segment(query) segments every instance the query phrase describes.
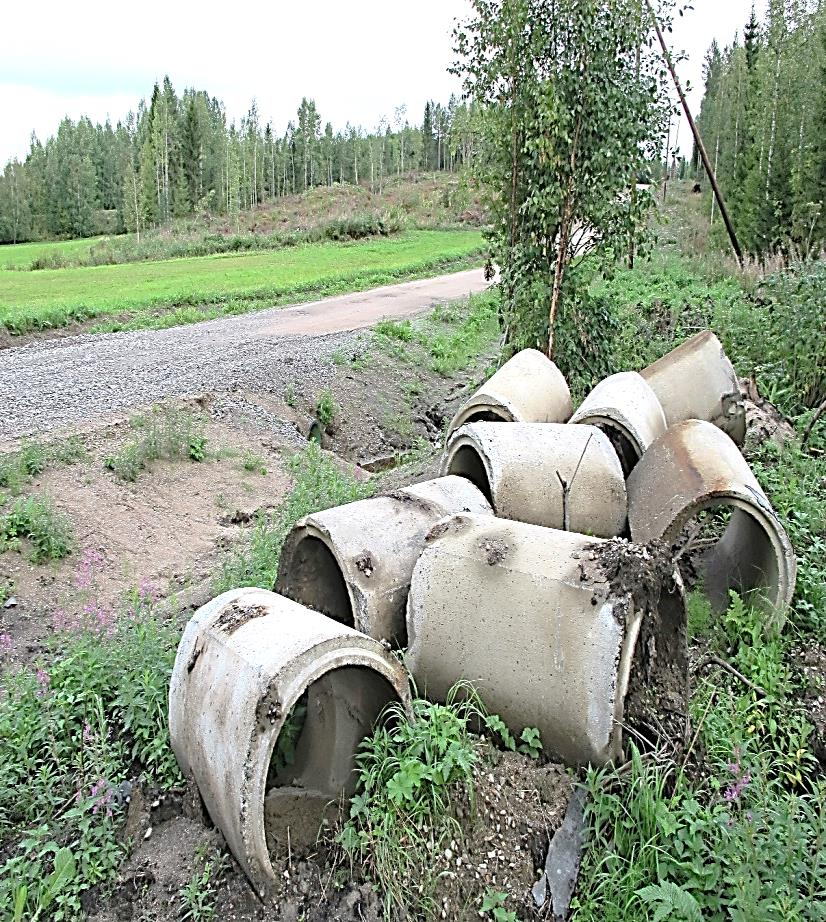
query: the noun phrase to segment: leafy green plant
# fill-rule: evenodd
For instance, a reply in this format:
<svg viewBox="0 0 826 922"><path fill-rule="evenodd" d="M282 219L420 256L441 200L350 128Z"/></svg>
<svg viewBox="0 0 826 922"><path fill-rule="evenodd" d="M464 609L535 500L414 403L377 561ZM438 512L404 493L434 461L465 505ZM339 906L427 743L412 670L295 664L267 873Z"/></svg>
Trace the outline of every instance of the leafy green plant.
<svg viewBox="0 0 826 922"><path fill-rule="evenodd" d="M473 796L473 770L478 758L479 741L471 733L472 722L481 716L475 697L464 683L451 689L443 706L415 698L411 721L399 706L391 706L371 737L363 741L356 759L357 791L351 802L349 816L339 834L339 842L352 863L357 863L383 892L387 915L428 910L435 885L433 859L460 830L455 815L456 805Z"/></svg>
<svg viewBox="0 0 826 922"><path fill-rule="evenodd" d="M320 395L316 404L316 416L320 424L325 428L331 424L337 413L339 408L334 401L332 394L329 390L324 390Z"/></svg>
<svg viewBox="0 0 826 922"><path fill-rule="evenodd" d="M297 403L297 395L295 387L291 382L285 387L284 396L284 402L290 407L295 407Z"/></svg>
<svg viewBox="0 0 826 922"><path fill-rule="evenodd" d="M702 922L702 914L699 904L692 894L669 881L659 884L647 886L638 891L637 896L653 910L650 922L666 922L666 920L683 920L683 922Z"/></svg>
<svg viewBox="0 0 826 922"><path fill-rule="evenodd" d="M55 510L48 497L33 495L24 499L20 498L9 511L0 515L0 552L6 549L21 550L23 538L31 544L31 560L36 563L42 563L48 560L58 560L67 556L73 548L74 540L71 526L67 518Z"/></svg>
<svg viewBox="0 0 826 922"><path fill-rule="evenodd" d="M487 890L483 896L479 912L483 915L489 915L497 922L517 922L517 917L516 912L505 908L507 899L507 894L501 891Z"/></svg>
<svg viewBox="0 0 826 922"><path fill-rule="evenodd" d="M267 473L266 460L259 455L247 449L242 456L242 464L243 470L249 473L257 473L264 477Z"/></svg>
<svg viewBox="0 0 826 922"><path fill-rule="evenodd" d="M217 887L222 875L228 866L227 858L213 851L211 855L207 849L201 848L196 853L195 860L197 865L190 880L179 892L180 918L183 922L207 922L215 917L215 903L217 895Z"/></svg>

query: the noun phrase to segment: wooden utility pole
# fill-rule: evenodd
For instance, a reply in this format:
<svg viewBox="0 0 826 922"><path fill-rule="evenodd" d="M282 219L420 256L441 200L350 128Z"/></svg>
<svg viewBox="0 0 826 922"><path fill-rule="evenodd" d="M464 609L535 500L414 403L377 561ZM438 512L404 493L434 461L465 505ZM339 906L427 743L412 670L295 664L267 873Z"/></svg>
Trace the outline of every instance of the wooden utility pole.
<svg viewBox="0 0 826 922"><path fill-rule="evenodd" d="M675 70L671 56L663 35L657 16L649 0L645 0L651 16L664 57L679 97L682 107L690 126L708 176L735 253L741 268L744 261L742 252L727 208L714 171L697 127L689 108L683 91Z"/></svg>

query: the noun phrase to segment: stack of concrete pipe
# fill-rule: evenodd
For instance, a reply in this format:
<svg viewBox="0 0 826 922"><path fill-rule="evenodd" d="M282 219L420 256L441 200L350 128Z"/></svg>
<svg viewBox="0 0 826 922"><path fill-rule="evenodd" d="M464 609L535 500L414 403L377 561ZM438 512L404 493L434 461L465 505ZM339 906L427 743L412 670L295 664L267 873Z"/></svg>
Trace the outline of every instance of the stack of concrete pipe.
<svg viewBox="0 0 826 922"><path fill-rule="evenodd" d="M195 614L181 640L170 689L170 731L176 755L251 881L263 893L274 878L270 856L291 834L293 846L311 837L332 805L352 792L355 749L389 701L409 706L408 668L420 693L440 701L460 678L473 683L486 705L514 730L536 726L546 752L571 764L605 764L621 755L626 726L644 726L658 708L684 713L688 684L685 602L673 547L697 513L719 505L730 511L727 527L705 559L704 587L716 608L725 609L731 589L765 599L772 624L781 626L794 589L796 564L788 538L737 446L746 432L735 372L715 336L705 331L639 373L616 374L599 383L574 412L567 384L553 361L532 349L513 357L457 411L449 429L439 478L383 496L316 513L298 521L284 543L274 592L242 588L220 596ZM274 773L271 760L287 718L299 701L307 712L292 764ZM407 648L404 665L390 650Z"/></svg>

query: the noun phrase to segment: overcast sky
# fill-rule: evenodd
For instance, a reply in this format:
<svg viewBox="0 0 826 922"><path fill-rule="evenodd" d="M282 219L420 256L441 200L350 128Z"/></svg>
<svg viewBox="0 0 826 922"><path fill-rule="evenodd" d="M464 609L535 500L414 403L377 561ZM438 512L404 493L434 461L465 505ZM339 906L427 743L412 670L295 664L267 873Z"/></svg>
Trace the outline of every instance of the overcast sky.
<svg viewBox="0 0 826 922"><path fill-rule="evenodd" d="M230 118L241 118L254 95L263 123L271 118L279 133L293 116L303 95L316 99L322 119L340 128L347 122L373 128L382 116L392 120L395 108L405 103L411 121L419 122L426 99L446 100L460 85L445 71L453 59L451 34L454 21L468 12L468 0L422 0L404 4L382 0L312 0L243 4L182 0L147 0L129 4L98 0L42 0L4 4L0 36L0 163L26 153L33 129L42 140L56 131L60 118L87 115L94 121L121 120L144 97L150 96L153 83L168 73L178 93L191 85L223 100ZM700 106L702 57L713 38L726 45L747 18L753 0L694 0L694 9L677 20L672 41L691 56L681 67L681 75L696 87L690 98L694 109ZM680 127L680 145L690 150L687 125Z"/></svg>

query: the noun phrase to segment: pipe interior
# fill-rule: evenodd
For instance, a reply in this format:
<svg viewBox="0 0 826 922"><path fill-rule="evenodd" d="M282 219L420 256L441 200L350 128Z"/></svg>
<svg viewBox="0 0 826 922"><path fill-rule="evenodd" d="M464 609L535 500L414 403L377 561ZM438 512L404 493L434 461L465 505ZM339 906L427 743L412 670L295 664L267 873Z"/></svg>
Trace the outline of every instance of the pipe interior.
<svg viewBox="0 0 826 922"><path fill-rule="evenodd" d="M490 504L495 508L492 489L483 461L477 450L472 445L462 445L452 454L447 474L461 476L473 483L484 495Z"/></svg>
<svg viewBox="0 0 826 922"><path fill-rule="evenodd" d="M722 535L707 555L703 567L705 591L714 609L722 612L728 608L731 589L743 597L753 594L762 595L769 604L774 604L778 597L780 578L778 557L774 544L762 523L745 509L738 506L731 509L730 521Z"/></svg>
<svg viewBox="0 0 826 922"><path fill-rule="evenodd" d="M335 557L323 541L313 535L306 535L296 544L286 574L284 593L290 598L341 623L354 627L354 616L352 605L343 574Z"/></svg>
<svg viewBox="0 0 826 922"><path fill-rule="evenodd" d="M498 423L505 422L510 422L511 420L502 415L490 410L481 410L470 414L463 422L462 425L480 422L494 422Z"/></svg>
<svg viewBox="0 0 826 922"><path fill-rule="evenodd" d="M602 422L596 425L608 438L614 448L619 459L623 474L626 479L639 461L640 456L632 441L620 427L609 423Z"/></svg>
<svg viewBox="0 0 826 922"><path fill-rule="evenodd" d="M332 822L337 814L341 797L351 796L356 787L355 756L360 743L373 729L380 715L387 705L398 700L397 692L384 677L372 669L361 666L343 666L331 670L310 684L282 728L280 736L289 735L292 741L283 747L276 740L268 778L268 789L265 799L265 832L268 849L273 857L287 851L288 844L292 850L313 846L325 819Z"/></svg>

